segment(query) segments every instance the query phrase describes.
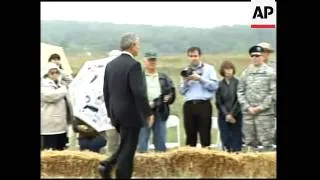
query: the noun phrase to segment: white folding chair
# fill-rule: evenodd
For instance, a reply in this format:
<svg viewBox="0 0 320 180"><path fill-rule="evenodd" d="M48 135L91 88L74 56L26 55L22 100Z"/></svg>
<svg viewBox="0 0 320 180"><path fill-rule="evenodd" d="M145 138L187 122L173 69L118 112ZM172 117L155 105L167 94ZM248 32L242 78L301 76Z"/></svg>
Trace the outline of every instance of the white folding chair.
<svg viewBox="0 0 320 180"><path fill-rule="evenodd" d="M276 117L274 118L275 124L275 128L274 126L275 130L274 128L276 134L277 129L276 125L277 127L277 118ZM271 145L274 146L272 147L276 149L277 145L275 144Z"/></svg>
<svg viewBox="0 0 320 180"><path fill-rule="evenodd" d="M181 143L180 136L180 122L179 118L175 115L169 115L169 116L166 122L166 126L167 128L176 127L177 142L166 142L166 146L168 149L178 147L180 146L180 141ZM149 144L149 149L155 149L155 147L153 143ZM151 141L153 137L151 135Z"/></svg>
<svg viewBox="0 0 320 180"><path fill-rule="evenodd" d="M73 131L72 126L73 125L69 125L67 135L69 142L67 145L69 148L69 149L74 150L79 149L79 146L77 138L78 138L78 134Z"/></svg>
<svg viewBox="0 0 320 180"><path fill-rule="evenodd" d="M218 124L218 118L216 117L212 117L212 129L216 131L217 132L215 137L214 138L213 137L214 143L213 143L209 146L213 148L217 148L221 149L222 147L220 137L220 132Z"/></svg>

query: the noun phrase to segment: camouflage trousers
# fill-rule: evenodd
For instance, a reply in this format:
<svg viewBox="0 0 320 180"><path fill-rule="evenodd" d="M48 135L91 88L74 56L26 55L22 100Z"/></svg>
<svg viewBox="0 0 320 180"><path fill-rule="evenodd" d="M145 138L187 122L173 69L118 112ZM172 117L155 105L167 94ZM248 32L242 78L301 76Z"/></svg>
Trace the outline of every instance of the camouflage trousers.
<svg viewBox="0 0 320 180"><path fill-rule="evenodd" d="M274 142L275 128L275 124L274 115L256 115L256 116L245 114L243 117L243 126L242 126L244 137L244 141L247 146L256 146L260 144L265 147L271 147Z"/></svg>

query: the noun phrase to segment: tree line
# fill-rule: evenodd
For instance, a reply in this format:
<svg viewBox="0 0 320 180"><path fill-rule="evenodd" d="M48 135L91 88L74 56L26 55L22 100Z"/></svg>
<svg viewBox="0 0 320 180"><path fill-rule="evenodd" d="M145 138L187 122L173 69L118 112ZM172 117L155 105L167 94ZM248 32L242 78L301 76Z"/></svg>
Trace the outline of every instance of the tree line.
<svg viewBox="0 0 320 180"><path fill-rule="evenodd" d="M177 54L184 53L187 47L194 46L200 46L204 52L209 54L220 53L247 53L249 47L262 41L269 42L274 48L276 44L276 31L273 29L251 29L249 25L222 26L210 29L193 28L189 28L174 26L161 26L163 27L147 25L124 25L108 23L92 22L60 21L41 21L41 41L44 42L64 47L65 51L70 53L75 52L82 52L86 51L104 53L114 49L118 49L119 45L120 35L126 32L135 32L140 36L141 40L142 52L149 50L156 51L161 55Z"/></svg>

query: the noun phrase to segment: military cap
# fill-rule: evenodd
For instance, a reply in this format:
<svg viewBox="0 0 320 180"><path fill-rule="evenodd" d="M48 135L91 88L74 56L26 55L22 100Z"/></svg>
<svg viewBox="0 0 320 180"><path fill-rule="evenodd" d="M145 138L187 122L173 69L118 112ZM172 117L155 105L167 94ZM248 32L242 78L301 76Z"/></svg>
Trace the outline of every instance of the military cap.
<svg viewBox="0 0 320 180"><path fill-rule="evenodd" d="M252 55L262 55L262 54L264 51L263 47L255 45L256 46L252 46L249 50L249 54Z"/></svg>

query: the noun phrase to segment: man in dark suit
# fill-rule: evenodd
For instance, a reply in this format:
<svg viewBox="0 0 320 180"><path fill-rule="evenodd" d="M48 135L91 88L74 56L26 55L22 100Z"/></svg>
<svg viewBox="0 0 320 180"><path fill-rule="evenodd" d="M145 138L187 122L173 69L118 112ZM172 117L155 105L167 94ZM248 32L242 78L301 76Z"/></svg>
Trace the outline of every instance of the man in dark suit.
<svg viewBox="0 0 320 180"><path fill-rule="evenodd" d="M133 58L138 55L139 48L139 39L134 33L126 33L121 37L120 46L121 50L123 51L121 55L106 65L103 90L106 107L113 126L115 126L121 137L120 145L118 149L111 157L100 163L99 170L100 175L104 178L111 178L111 171L116 165L116 178L126 179L132 177L134 156L137 146L139 133L141 127L147 123L151 126L154 122L154 118L150 109L146 91L146 85L142 71L141 64Z"/></svg>

